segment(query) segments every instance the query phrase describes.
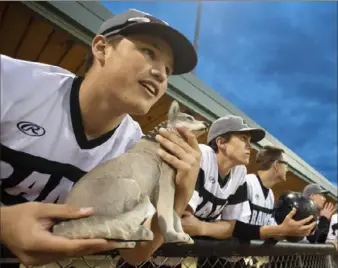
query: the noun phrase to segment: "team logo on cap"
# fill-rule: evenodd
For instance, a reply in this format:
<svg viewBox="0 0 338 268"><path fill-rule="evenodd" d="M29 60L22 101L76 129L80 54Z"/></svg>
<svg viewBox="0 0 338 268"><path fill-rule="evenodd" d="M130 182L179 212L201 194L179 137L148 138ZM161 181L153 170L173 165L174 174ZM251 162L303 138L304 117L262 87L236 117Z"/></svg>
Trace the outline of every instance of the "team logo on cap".
<svg viewBox="0 0 338 268"><path fill-rule="evenodd" d="M145 22L147 23L151 21L149 18L145 17L132 17L134 18L130 18L128 19L129 23L131 21L141 22Z"/></svg>

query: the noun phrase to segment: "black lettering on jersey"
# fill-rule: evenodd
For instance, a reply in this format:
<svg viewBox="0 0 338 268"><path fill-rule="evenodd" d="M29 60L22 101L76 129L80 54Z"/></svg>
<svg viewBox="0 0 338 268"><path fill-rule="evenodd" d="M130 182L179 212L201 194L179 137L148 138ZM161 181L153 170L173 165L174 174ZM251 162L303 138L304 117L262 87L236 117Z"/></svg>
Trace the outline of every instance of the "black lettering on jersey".
<svg viewBox="0 0 338 268"><path fill-rule="evenodd" d="M208 219L209 220L213 220L217 218L221 213L225 203L228 201L225 199L218 198L204 188L205 178L205 173L203 169L200 169L195 189L199 194L199 195L202 200L202 202L198 205L196 209L195 216L199 218L204 220Z"/></svg>
<svg viewBox="0 0 338 268"><path fill-rule="evenodd" d="M234 194L229 196L228 198L229 202L228 204L230 205L234 205L242 203L246 201L248 201L247 184L245 181L242 185L240 185Z"/></svg>
<svg viewBox="0 0 338 268"><path fill-rule="evenodd" d="M338 223L334 224L332 226L332 233L335 237L336 233L337 229L338 231Z"/></svg>
<svg viewBox="0 0 338 268"><path fill-rule="evenodd" d="M219 205L213 206L215 205L208 201L207 203L203 202L203 201L201 202L206 204L202 207L201 208L200 206L198 211L196 210L195 216L200 219L204 219L203 220L207 219L211 221L212 221L218 218L221 214L225 206L226 205Z"/></svg>
<svg viewBox="0 0 338 268"><path fill-rule="evenodd" d="M233 195L229 195L227 199L217 197L212 193L210 192L204 187L205 183L205 173L203 169L200 169L195 189L199 194L201 201L197 207L195 212L195 216L201 220L206 221L213 221L217 219L221 214L224 209L228 204L233 205L238 204L247 200L247 187L246 183L240 186L237 190Z"/></svg>
<svg viewBox="0 0 338 268"><path fill-rule="evenodd" d="M1 176L1 202L6 205L12 205L29 201L41 201L56 202L59 200L64 200L67 193L73 184L86 173L86 172L72 165L52 161L23 152L13 150L5 146L1 145L1 155L2 167L5 166L12 171L5 176Z"/></svg>
<svg viewBox="0 0 338 268"><path fill-rule="evenodd" d="M251 210L250 224L257 225L268 225L273 213L273 209L271 209L259 206L250 202L249 202Z"/></svg>

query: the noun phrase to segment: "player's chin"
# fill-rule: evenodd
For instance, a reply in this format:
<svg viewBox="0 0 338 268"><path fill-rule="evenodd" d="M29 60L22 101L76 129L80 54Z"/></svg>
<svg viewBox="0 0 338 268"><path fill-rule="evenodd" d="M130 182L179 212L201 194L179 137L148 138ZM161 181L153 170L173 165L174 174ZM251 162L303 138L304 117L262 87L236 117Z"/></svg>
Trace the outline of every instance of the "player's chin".
<svg viewBox="0 0 338 268"><path fill-rule="evenodd" d="M250 162L250 155L249 158L246 154L244 157L238 160L238 165L248 165Z"/></svg>
<svg viewBox="0 0 338 268"><path fill-rule="evenodd" d="M144 100L138 99L140 100L135 100L135 102L130 105L130 112L129 112L131 115L140 116L146 115L149 111L153 105L154 103L148 100Z"/></svg>

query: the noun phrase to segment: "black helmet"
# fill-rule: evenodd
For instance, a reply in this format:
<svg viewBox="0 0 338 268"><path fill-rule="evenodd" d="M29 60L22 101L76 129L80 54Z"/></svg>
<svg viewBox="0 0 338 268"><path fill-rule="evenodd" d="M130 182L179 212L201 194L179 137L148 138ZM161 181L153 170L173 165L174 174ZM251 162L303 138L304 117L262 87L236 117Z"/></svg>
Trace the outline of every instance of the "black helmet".
<svg viewBox="0 0 338 268"><path fill-rule="evenodd" d="M313 219L310 223L317 220L318 216L318 211L314 202L310 199L304 196L300 193L291 191L289 191L282 194L278 200L275 207L274 212L274 216L277 224L281 224L284 220L286 216L290 213L293 208L297 209L296 213L293 218L294 220L298 221L313 215ZM304 239L304 237L300 237L285 237L286 240L290 242L298 242Z"/></svg>

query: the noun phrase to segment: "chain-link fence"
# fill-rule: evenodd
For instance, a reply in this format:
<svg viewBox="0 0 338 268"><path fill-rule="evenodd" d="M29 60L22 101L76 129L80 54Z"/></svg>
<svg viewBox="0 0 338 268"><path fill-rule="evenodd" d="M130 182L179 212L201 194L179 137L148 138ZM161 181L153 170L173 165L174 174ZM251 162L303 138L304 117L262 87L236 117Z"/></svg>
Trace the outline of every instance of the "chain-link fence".
<svg viewBox="0 0 338 268"><path fill-rule="evenodd" d="M234 239L224 240L226 241L202 240L195 240L195 245L180 245L168 244L163 246L150 258L145 262L137 266L133 266L124 261L116 252L109 252L99 255L87 256L65 260L41 266L29 266L36 268L170 268L256 268L338 268L338 254L336 248L331 244L324 244L294 243L280 242L275 245L266 245L261 241L253 241L249 244L244 244ZM1 258L1 264L18 263L17 259L9 258ZM20 264L20 268L24 268L27 266Z"/></svg>

